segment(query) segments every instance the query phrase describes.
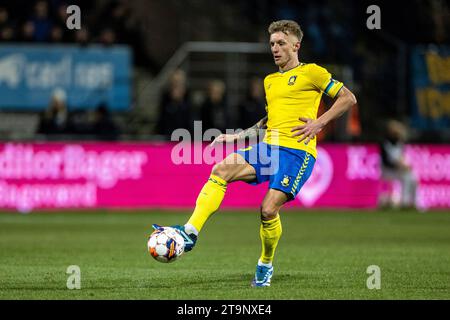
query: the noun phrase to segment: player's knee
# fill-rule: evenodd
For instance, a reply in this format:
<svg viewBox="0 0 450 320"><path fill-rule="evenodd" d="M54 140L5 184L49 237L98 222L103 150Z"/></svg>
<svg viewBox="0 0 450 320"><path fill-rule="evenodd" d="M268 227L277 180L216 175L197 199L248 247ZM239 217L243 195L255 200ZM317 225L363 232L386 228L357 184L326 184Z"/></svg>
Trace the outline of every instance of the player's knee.
<svg viewBox="0 0 450 320"><path fill-rule="evenodd" d="M270 204L263 204L260 209L261 217L264 220L271 220L275 218L276 218L277 215L279 211L279 208L276 206L269 203Z"/></svg>
<svg viewBox="0 0 450 320"><path fill-rule="evenodd" d="M228 182L230 181L231 177L229 166L223 162L221 162L213 166L213 168L211 172L214 175L219 177Z"/></svg>

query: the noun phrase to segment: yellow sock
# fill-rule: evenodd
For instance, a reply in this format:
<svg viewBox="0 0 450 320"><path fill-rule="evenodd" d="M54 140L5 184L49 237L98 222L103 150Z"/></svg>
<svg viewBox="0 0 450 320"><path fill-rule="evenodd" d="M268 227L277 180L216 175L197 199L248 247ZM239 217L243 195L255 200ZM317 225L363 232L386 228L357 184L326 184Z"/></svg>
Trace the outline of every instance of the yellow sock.
<svg viewBox="0 0 450 320"><path fill-rule="evenodd" d="M277 217L271 220L267 221L261 220L260 235L262 243L262 251L260 259L261 263L271 263L274 257L276 247L281 236L282 232L282 227L280 217L278 214Z"/></svg>
<svg viewBox="0 0 450 320"><path fill-rule="evenodd" d="M194 226L199 233L205 223L212 214L218 210L221 204L224 197L227 186L227 182L219 177L212 174L202 189L199 194L196 202L196 206L194 211L189 220L188 223Z"/></svg>

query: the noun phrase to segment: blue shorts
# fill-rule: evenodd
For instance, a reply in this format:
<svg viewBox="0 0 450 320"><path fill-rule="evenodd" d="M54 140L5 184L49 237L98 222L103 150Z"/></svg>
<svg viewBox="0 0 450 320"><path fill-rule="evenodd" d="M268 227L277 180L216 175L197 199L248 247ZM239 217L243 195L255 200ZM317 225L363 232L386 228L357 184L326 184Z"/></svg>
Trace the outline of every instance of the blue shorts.
<svg viewBox="0 0 450 320"><path fill-rule="evenodd" d="M243 149L239 149L236 153L241 155L256 171L256 180L249 183L253 184L258 184L269 181L269 188L278 190L287 194L289 201L294 199L311 174L316 160L312 155L305 151L280 146L270 145L262 142Z"/></svg>

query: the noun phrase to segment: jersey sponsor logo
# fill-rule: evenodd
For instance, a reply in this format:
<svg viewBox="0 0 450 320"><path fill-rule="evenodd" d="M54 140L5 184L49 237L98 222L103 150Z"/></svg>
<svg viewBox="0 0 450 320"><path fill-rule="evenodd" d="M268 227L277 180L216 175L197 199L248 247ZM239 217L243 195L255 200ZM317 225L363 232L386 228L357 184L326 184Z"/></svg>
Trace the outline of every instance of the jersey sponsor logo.
<svg viewBox="0 0 450 320"><path fill-rule="evenodd" d="M291 76L288 81L288 85L290 85L290 86L294 85L297 78L297 75L293 75L295 76Z"/></svg>
<svg viewBox="0 0 450 320"><path fill-rule="evenodd" d="M291 181L291 177L290 177L286 175L284 175L284 177L282 181L281 180L281 185L284 187L290 186L289 185Z"/></svg>

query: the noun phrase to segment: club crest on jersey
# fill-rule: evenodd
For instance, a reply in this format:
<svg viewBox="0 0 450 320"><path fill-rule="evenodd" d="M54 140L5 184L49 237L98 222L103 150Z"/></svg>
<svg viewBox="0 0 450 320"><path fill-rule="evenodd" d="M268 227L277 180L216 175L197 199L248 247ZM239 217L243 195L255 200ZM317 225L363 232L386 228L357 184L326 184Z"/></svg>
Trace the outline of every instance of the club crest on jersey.
<svg viewBox="0 0 450 320"><path fill-rule="evenodd" d="M290 86L294 85L297 78L297 75L293 75L295 76L291 76L288 81L288 85L290 85Z"/></svg>
<svg viewBox="0 0 450 320"><path fill-rule="evenodd" d="M284 175L284 177L282 181L281 182L282 186L286 187L289 186L289 185L291 181L291 177L290 177L286 175Z"/></svg>

